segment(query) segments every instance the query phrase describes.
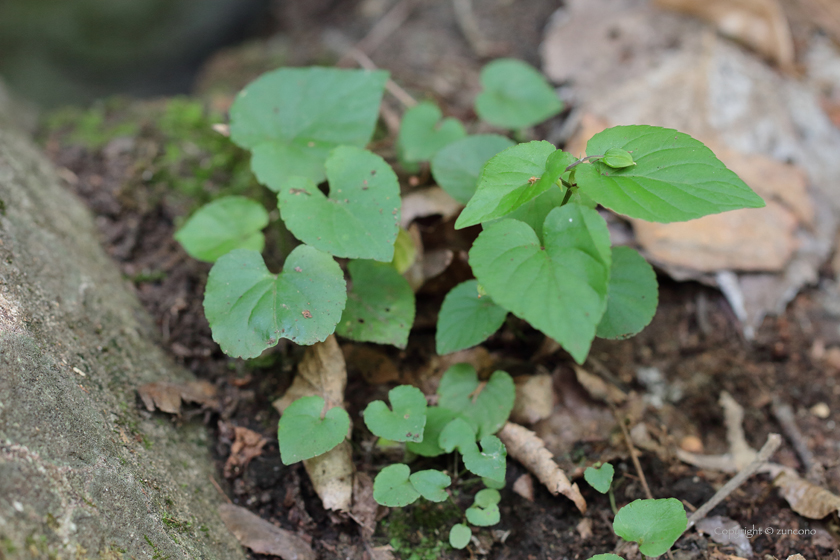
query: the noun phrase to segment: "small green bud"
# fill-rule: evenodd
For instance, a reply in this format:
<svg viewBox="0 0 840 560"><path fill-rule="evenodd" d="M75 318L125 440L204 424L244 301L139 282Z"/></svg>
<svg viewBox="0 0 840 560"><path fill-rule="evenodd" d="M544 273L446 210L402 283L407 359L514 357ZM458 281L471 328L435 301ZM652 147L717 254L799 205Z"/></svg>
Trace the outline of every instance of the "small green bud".
<svg viewBox="0 0 840 560"><path fill-rule="evenodd" d="M602 160L608 166L615 169L619 169L631 166L636 164L628 151L618 148L609 148L606 152Z"/></svg>

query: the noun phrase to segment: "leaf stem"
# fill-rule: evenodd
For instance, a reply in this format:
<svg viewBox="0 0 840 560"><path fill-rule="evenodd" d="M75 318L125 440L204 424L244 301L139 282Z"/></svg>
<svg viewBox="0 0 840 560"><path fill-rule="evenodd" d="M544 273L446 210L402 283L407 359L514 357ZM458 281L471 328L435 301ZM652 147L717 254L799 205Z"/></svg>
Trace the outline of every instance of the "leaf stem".
<svg viewBox="0 0 840 560"><path fill-rule="evenodd" d="M595 155L591 156L587 156L579 159L574 162L566 167L564 171L570 171L582 163L589 162L593 160L601 159L605 155Z"/></svg>

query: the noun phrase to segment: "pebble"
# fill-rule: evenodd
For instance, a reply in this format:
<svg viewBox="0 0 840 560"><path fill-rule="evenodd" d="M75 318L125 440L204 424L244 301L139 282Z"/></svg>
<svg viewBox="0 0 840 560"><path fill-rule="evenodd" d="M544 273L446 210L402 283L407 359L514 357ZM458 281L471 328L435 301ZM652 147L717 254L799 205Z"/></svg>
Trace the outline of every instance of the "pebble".
<svg viewBox="0 0 840 560"><path fill-rule="evenodd" d="M830 408L825 402L820 402L811 407L810 412L815 416L821 419L827 419L830 415Z"/></svg>

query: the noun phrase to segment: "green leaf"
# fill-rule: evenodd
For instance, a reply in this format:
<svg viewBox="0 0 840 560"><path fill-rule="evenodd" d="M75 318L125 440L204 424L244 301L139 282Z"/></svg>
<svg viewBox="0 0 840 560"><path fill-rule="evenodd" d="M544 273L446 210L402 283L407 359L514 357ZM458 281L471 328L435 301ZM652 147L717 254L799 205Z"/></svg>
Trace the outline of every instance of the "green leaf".
<svg viewBox="0 0 840 560"><path fill-rule="evenodd" d="M263 206L257 202L242 196L228 196L216 200L203 206L195 212L179 231L174 236L192 258L206 262L215 262L218 258L234 249L250 249L261 253L264 246L265 238L261 231L269 222L269 215Z"/></svg>
<svg viewBox="0 0 840 560"><path fill-rule="evenodd" d="M420 442L406 442L406 449L418 455L429 457L436 457L446 452L438 444L442 430L457 416L454 412L448 409L436 406L426 408L426 422L423 434L423 440ZM472 437L474 442L474 434Z"/></svg>
<svg viewBox="0 0 840 560"><path fill-rule="evenodd" d="M466 132L460 121L454 118L442 119L442 114L440 110L433 102L421 102L408 110L403 117L397 141L397 147L402 161L413 163L430 160L440 149L466 136Z"/></svg>
<svg viewBox="0 0 840 560"><path fill-rule="evenodd" d="M475 192L481 170L488 160L500 152L515 145L513 141L504 136L494 134L472 135L447 145L438 151L431 160L431 171L435 180L449 195L462 204L467 204Z"/></svg>
<svg viewBox="0 0 840 560"><path fill-rule="evenodd" d="M484 223L482 226L486 228L490 225L504 219L514 219L528 224L535 232L540 239L543 240L543 225L547 216L553 209L561 206L565 196L565 188L553 187L539 196L524 204L503 218Z"/></svg>
<svg viewBox="0 0 840 560"><path fill-rule="evenodd" d="M497 524L500 520L500 513L498 508L498 504L501 498L499 492L493 489L483 489L476 494L474 504L466 510L466 516L469 522L477 526L491 526Z"/></svg>
<svg viewBox="0 0 840 560"><path fill-rule="evenodd" d="M353 283L347 297L347 303L336 329L336 333L352 340L394 345L400 348L405 348L415 314L415 299L413 291L405 278L388 263L379 263L367 260L353 260L347 265Z"/></svg>
<svg viewBox="0 0 840 560"><path fill-rule="evenodd" d="M495 480L486 477L482 477L482 481L485 486L489 488L498 490L505 487L505 481L499 481Z"/></svg>
<svg viewBox="0 0 840 560"><path fill-rule="evenodd" d="M410 468L404 464L393 464L382 469L375 478L373 495L376 502L387 507L403 507L412 503L420 497L420 493L415 488L409 480L410 472Z"/></svg>
<svg viewBox="0 0 840 560"><path fill-rule="evenodd" d="M614 472L613 466L609 463L606 463L597 468L591 466L586 468L584 472L584 478L594 489L603 494L608 492L613 480Z"/></svg>
<svg viewBox="0 0 840 560"><path fill-rule="evenodd" d="M666 553L687 528L687 518L683 505L679 500L672 498L665 499L639 499L621 508L615 518L613 526L615 533L626 541L638 542L640 552L646 556L656 557Z"/></svg>
<svg viewBox="0 0 840 560"><path fill-rule="evenodd" d="M483 437L480 441L481 451L476 448L470 448L466 451L461 450L462 455L465 467L471 472L479 476L484 477L500 482L504 482L506 470L506 449L502 442L495 436L489 435Z"/></svg>
<svg viewBox="0 0 840 560"><path fill-rule="evenodd" d="M400 274L403 274L413 265L417 258L417 248L409 232L400 226L394 249L394 257L391 264Z"/></svg>
<svg viewBox="0 0 840 560"><path fill-rule="evenodd" d="M240 92L230 109L230 126L231 138L237 145L252 150L252 168L259 181L275 191L279 191L290 176L303 176L319 184L325 177L324 164L331 150L340 145L365 146L373 134L388 73L383 71L372 71L313 67L309 68L283 68L263 75Z"/></svg>
<svg viewBox="0 0 840 560"><path fill-rule="evenodd" d="M657 222L685 221L720 212L742 208L764 207L764 201L757 195L733 172L727 169L707 147L689 136L674 130L650 126L621 126L608 129L593 136L587 144L587 155L602 155L612 148L620 148L630 153L637 165L615 170L602 162L580 165L576 168L576 182L587 195L600 204L616 212L634 218Z"/></svg>
<svg viewBox="0 0 840 560"><path fill-rule="evenodd" d="M564 107L553 89L538 71L526 63L513 59L498 59L484 66L479 77L484 90L477 97L475 103L475 111L481 119L491 124L504 128L517 129L535 125L559 113Z"/></svg>
<svg viewBox="0 0 840 560"><path fill-rule="evenodd" d="M334 330L346 301L346 286L342 271L332 257L314 248L303 245L295 248L286 259L283 271L277 276L269 272L260 254L253 250L236 249L218 259L209 273L204 299L205 314L212 330L213 338L228 356L250 358L258 357L262 351L277 344L279 338L286 338L298 344L309 345L324 341Z"/></svg>
<svg viewBox="0 0 840 560"><path fill-rule="evenodd" d="M463 549L469 544L472 534L470 529L466 524L454 524L449 533L449 541L451 546L456 549Z"/></svg>
<svg viewBox="0 0 840 560"><path fill-rule="evenodd" d="M515 386L510 375L503 371L495 371L481 388L475 369L468 363L459 363L450 367L444 374L438 387L439 405L460 415L468 422L479 438L495 433L504 425L513 407L515 395Z"/></svg>
<svg viewBox="0 0 840 560"><path fill-rule="evenodd" d="M478 280L496 302L561 344L579 364L584 362L598 324L605 310L610 268L610 240L606 222L596 211L576 204L568 204L551 211L544 222L542 243L530 227L520 221L504 220L489 227L480 234L469 253L469 262Z"/></svg>
<svg viewBox="0 0 840 560"><path fill-rule="evenodd" d="M449 292L444 300L439 313L436 336L436 351L440 356L472 347L484 341L501 327L507 315L507 311L494 303L489 296L479 297L477 280L469 280L458 285Z"/></svg>
<svg viewBox="0 0 840 560"><path fill-rule="evenodd" d="M589 560L624 560L623 558L617 555L609 553L601 554L589 558Z"/></svg>
<svg viewBox="0 0 840 560"><path fill-rule="evenodd" d="M332 449L344 440L350 427L350 420L346 411L338 407L331 408L321 418L325 403L324 398L317 396L298 398L286 408L281 417L278 426L278 439L282 463L288 465L324 454Z"/></svg>
<svg viewBox="0 0 840 560"><path fill-rule="evenodd" d="M628 247L614 247L612 251L612 260L606 310L596 331L596 336L603 338L616 339L628 338L636 334L649 324L655 314L658 303L658 286L655 272L649 263L633 249Z"/></svg>
<svg viewBox="0 0 840 560"><path fill-rule="evenodd" d="M367 259L390 262L394 255L394 246L399 230L401 205L398 180L392 169L380 156L356 147L342 146L333 150L326 162L326 172L330 185L330 197L325 196L309 178L292 177L278 193L278 203L285 225L300 240L318 249L340 257Z"/></svg>
<svg viewBox="0 0 840 560"><path fill-rule="evenodd" d="M631 166L636 165L630 153L620 148L609 148L601 159L602 162L608 166L615 169L619 169Z"/></svg>
<svg viewBox="0 0 840 560"><path fill-rule="evenodd" d="M462 228L505 216L536 197L553 187L558 178L564 174L566 167L574 161L573 156L556 148L547 141L533 141L528 143L516 145L499 153L488 161L481 173L475 194L461 214L455 224L456 229Z"/></svg>
<svg viewBox="0 0 840 560"><path fill-rule="evenodd" d="M365 423L373 434L390 440L403 442L407 441L418 442L423 440L423 434L426 421L426 399L422 392L415 387L407 385L401 385L389 391L389 399L394 410L392 412L383 401L373 401L367 406L364 412Z"/></svg>
<svg viewBox="0 0 840 560"><path fill-rule="evenodd" d="M410 475L410 481L414 487L425 499L435 502L442 502L446 500L449 495L444 489L450 486L451 480L449 476L440 471L431 469L417 472Z"/></svg>
<svg viewBox="0 0 840 560"><path fill-rule="evenodd" d="M438 444L446 453L450 453L457 448L462 455L469 452L478 450L475 438L475 432L463 418L457 417L448 423L441 432L438 440Z"/></svg>

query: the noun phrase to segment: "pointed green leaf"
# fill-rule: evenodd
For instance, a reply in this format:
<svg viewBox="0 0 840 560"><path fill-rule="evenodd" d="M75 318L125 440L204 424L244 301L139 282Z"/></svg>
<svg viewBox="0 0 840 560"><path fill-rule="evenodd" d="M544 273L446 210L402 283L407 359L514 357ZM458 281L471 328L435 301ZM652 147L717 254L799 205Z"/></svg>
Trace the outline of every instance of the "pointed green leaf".
<svg viewBox="0 0 840 560"><path fill-rule="evenodd" d="M586 468L584 472L584 478L594 489L603 494L606 494L611 486L614 474L614 468L610 463L606 463L597 468L591 466Z"/></svg>
<svg viewBox="0 0 840 560"><path fill-rule="evenodd" d="M379 263L367 260L352 260L347 266L353 283L347 297L347 303L336 329L336 333L352 340L394 345L400 348L405 348L415 313L415 299L413 291L405 278L395 270L390 263Z"/></svg>
<svg viewBox="0 0 840 560"><path fill-rule="evenodd" d="M649 324L655 314L658 303L658 286L655 272L649 263L633 249L628 247L615 247L612 251L612 260L606 310L597 328L596 335L601 338L618 339L628 338L636 334Z"/></svg>
<svg viewBox="0 0 840 560"><path fill-rule="evenodd" d="M616 170L600 161L576 167L576 181L584 193L600 204L620 214L655 222L685 221L720 212L742 208L764 207L764 201L757 195L733 172L727 169L707 147L689 136L671 129L648 126L621 126L608 129L595 135L587 144L587 155L602 155L612 148L620 148L630 153L636 165Z"/></svg>
<svg viewBox="0 0 840 560"><path fill-rule="evenodd" d="M325 196L309 178L292 177L278 193L278 203L285 225L300 240L318 249L340 257L376 260L389 263L393 258L395 242L399 231L401 205L398 180L392 169L380 156L356 147L342 146L332 151L326 162L326 172L330 185L330 196Z"/></svg>
<svg viewBox="0 0 840 560"><path fill-rule="evenodd" d="M447 424L441 432L438 440L438 444L446 453L450 453L457 448L463 454L478 450L475 437L475 433L468 423L463 418L455 418Z"/></svg>
<svg viewBox="0 0 840 560"><path fill-rule="evenodd" d="M458 363L449 368L444 374L438 387L439 405L449 409L463 417L471 426L479 438L495 433L504 425L513 407L515 395L515 386L510 375L503 371L495 371L486 383L481 387L475 370L469 363Z"/></svg>
<svg viewBox="0 0 840 560"><path fill-rule="evenodd" d="M475 192L481 170L488 160L500 152L515 145L513 141L504 136L494 134L472 135L447 145L438 151L431 160L431 170L435 180L449 195L462 204L467 204Z"/></svg>
<svg viewBox="0 0 840 560"><path fill-rule="evenodd" d="M430 160L440 149L466 136L466 132L460 121L454 118L443 118L440 109L432 102L421 102L408 110L402 120L397 141L397 145L401 160L412 163Z"/></svg>
<svg viewBox="0 0 840 560"><path fill-rule="evenodd" d="M542 243L530 227L520 221L504 220L489 227L479 235L469 254L469 262L478 280L496 302L557 341L581 364L585 359L598 324L605 310L611 257L609 234L605 220L594 210L575 204L567 204L550 212L544 223Z"/></svg>
<svg viewBox="0 0 840 560"><path fill-rule="evenodd" d="M387 507L403 507L412 503L420 497L420 493L415 489L409 479L410 473L410 468L404 464L395 464L386 467L379 472L375 478L373 495L376 502Z"/></svg>
<svg viewBox="0 0 840 560"><path fill-rule="evenodd" d="M450 486L451 480L449 476L438 470L425 470L411 474L409 479L413 486L425 499L435 502L444 502L449 496L445 489Z"/></svg>
<svg viewBox="0 0 840 560"><path fill-rule="evenodd" d="M498 507L501 497L498 491L493 489L483 489L476 494L473 505L466 510L466 515L469 522L477 526L489 526L494 525L500 521L500 513Z"/></svg>
<svg viewBox="0 0 840 560"><path fill-rule="evenodd" d="M687 528L687 518L684 507L680 501L674 498L665 499L639 499L621 508L615 518L613 526L615 533L626 541L638 542L639 546L639 551L646 556L656 557L666 553Z"/></svg>
<svg viewBox="0 0 840 560"><path fill-rule="evenodd" d="M482 226L485 228L504 219L514 219L528 224L535 232L540 239L543 240L543 225L547 216L553 209L561 206L565 197L566 188L552 187L541 195L524 204L514 211L502 218L483 223Z"/></svg>
<svg viewBox="0 0 840 560"><path fill-rule="evenodd" d="M499 329L504 322L508 312L494 303L489 296L478 297L478 281L470 280L458 285L449 292L444 300L439 313L436 337L436 351L440 356L471 347L481 343Z"/></svg>
<svg viewBox="0 0 840 560"><path fill-rule="evenodd" d="M287 338L298 344L309 345L324 341L334 330L346 301L346 286L342 271L332 257L314 248L303 245L295 248L286 259L283 271L277 276L269 272L260 254L253 250L236 249L218 259L209 273L204 299L205 314L212 330L213 338L229 356L251 358L259 356L265 349L276 345L280 338Z"/></svg>
<svg viewBox="0 0 840 560"><path fill-rule="evenodd" d="M268 225L269 215L263 206L257 202L242 196L228 196L216 200L203 206L195 212L179 231L174 236L192 258L206 262L215 262L218 258L234 249L250 249L261 253L264 246L265 238L261 230Z"/></svg>
<svg viewBox="0 0 840 560"><path fill-rule="evenodd" d="M388 76L387 72L313 67L309 68L283 68L263 75L240 92L230 109L230 125L231 139L239 146L252 150L252 168L259 180L273 190L278 192L290 176L303 176L319 184L325 177L324 164L331 150L340 145L365 146L372 136L377 119L384 86Z"/></svg>
<svg viewBox="0 0 840 560"><path fill-rule="evenodd" d="M278 439L282 463L288 465L324 454L332 449L344 440L350 427L350 420L346 411L338 407L331 408L321 417L325 404L324 398L316 396L298 398L286 408L281 417L278 426Z"/></svg>
<svg viewBox="0 0 840 560"><path fill-rule="evenodd" d="M559 113L564 107L553 89L538 71L526 63L513 59L499 59L491 62L483 67L479 78L484 89L477 97L475 103L476 112L481 119L491 124L504 128L517 129L535 125Z"/></svg>
<svg viewBox="0 0 840 560"><path fill-rule="evenodd" d="M476 448L471 448L467 451L462 451L462 455L465 467L471 472L479 476L488 478L499 482L503 482L505 478L506 468L506 449L503 443L495 436L489 435L482 438L479 443L481 447L481 451Z"/></svg>
<svg viewBox="0 0 840 560"><path fill-rule="evenodd" d="M601 160L603 163L612 168L617 169L628 167L632 165L636 165L631 154L625 150L618 148L609 148L606 152Z"/></svg>
<svg viewBox="0 0 840 560"><path fill-rule="evenodd" d="M456 417L455 413L445 408L434 406L426 408L426 422L423 434L423 440L420 442L406 442L406 449L416 454L427 457L436 457L446 452L437 444L444 428ZM474 442L474 436L472 438Z"/></svg>
<svg viewBox="0 0 840 560"><path fill-rule="evenodd" d="M383 401L373 401L367 406L364 412L365 423L373 434L390 440L403 442L407 441L418 442L423 440L423 434L426 421L426 399L422 392L415 387L407 385L401 385L389 391L389 399L394 410L392 412Z"/></svg>
<svg viewBox="0 0 840 560"><path fill-rule="evenodd" d="M499 153L489 160L481 172L475 194L462 212L455 224L456 229L462 228L505 216L546 191L554 187L557 180L565 172L565 168L575 160L572 155L557 149L547 141L533 141L528 143L516 145Z"/></svg>
<svg viewBox="0 0 840 560"><path fill-rule="evenodd" d="M459 550L465 548L470 542L472 535L470 528L467 525L458 523L451 528L449 535L449 542L452 547Z"/></svg>

